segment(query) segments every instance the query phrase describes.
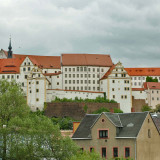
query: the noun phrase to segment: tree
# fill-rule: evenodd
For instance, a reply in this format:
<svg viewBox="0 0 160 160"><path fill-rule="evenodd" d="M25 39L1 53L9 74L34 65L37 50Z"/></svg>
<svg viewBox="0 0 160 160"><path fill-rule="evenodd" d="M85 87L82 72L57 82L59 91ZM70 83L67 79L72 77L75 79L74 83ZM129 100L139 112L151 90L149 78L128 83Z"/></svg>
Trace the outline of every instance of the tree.
<svg viewBox="0 0 160 160"><path fill-rule="evenodd" d="M94 114L101 114L103 112L110 112L108 108L102 107L101 108L91 113Z"/></svg>
<svg viewBox="0 0 160 160"><path fill-rule="evenodd" d="M160 104L157 104L156 107L157 108L153 111L157 112L160 112Z"/></svg>
<svg viewBox="0 0 160 160"><path fill-rule="evenodd" d="M47 159L56 158L56 160L61 160L66 159L72 156L79 148L73 143L71 139L63 138L60 133L59 126L53 124L51 120L47 117L41 114L36 114L30 113L29 107L27 106L26 101L22 92L20 86L13 81L12 82L4 81L0 81L0 143L0 156L4 160L8 159L17 160L25 159L36 160L46 157Z"/></svg>
<svg viewBox="0 0 160 160"><path fill-rule="evenodd" d="M153 79L152 77L147 76L146 78L146 82L158 82L158 79L157 78Z"/></svg>
<svg viewBox="0 0 160 160"><path fill-rule="evenodd" d="M141 112L150 111L152 110L151 107L152 106L144 105L141 110L143 111Z"/></svg>

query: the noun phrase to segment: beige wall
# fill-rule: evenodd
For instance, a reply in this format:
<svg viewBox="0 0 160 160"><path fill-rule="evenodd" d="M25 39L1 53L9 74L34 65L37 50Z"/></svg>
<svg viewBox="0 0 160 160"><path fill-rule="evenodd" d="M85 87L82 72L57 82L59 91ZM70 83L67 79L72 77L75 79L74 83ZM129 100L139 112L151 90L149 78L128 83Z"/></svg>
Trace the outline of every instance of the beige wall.
<svg viewBox="0 0 160 160"><path fill-rule="evenodd" d="M124 157L124 148L126 147L130 147L130 150L131 158L134 158L135 152L135 139L116 139L116 128L107 118L103 113L102 115L97 122L93 127L91 131L92 136L92 140L75 140L76 142L79 146L84 148L84 150L89 151L90 147L94 147L96 152L99 152L101 155L101 147L107 147L107 159L112 158L113 156L113 147L118 147L119 157ZM107 140L107 142L105 142L105 139L98 139L98 129L108 129L109 131L109 137ZM103 121L102 123L102 119L105 119L104 123Z"/></svg>
<svg viewBox="0 0 160 160"><path fill-rule="evenodd" d="M154 124L150 115L148 114L138 135L137 140L137 160L159 160L160 158L160 137L158 132ZM151 138L148 138L148 129L152 130L151 131ZM148 121L149 119L149 123Z"/></svg>

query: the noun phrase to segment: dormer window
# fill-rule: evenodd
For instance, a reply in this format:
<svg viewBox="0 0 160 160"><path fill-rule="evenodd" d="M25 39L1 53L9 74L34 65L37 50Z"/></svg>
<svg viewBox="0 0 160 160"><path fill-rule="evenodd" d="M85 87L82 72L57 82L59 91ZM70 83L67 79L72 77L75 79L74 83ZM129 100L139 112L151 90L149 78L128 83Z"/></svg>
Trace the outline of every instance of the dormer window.
<svg viewBox="0 0 160 160"><path fill-rule="evenodd" d="M26 62L23 64L26 65Z"/></svg>

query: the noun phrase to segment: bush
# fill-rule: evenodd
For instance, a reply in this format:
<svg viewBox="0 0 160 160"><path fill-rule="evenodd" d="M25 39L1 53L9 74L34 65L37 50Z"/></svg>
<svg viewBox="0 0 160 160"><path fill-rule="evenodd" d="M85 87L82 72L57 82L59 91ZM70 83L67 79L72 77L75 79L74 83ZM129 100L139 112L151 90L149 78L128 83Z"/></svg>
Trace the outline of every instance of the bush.
<svg viewBox="0 0 160 160"><path fill-rule="evenodd" d="M152 77L147 76L146 78L146 82L158 82L158 79L157 78L153 79Z"/></svg>
<svg viewBox="0 0 160 160"><path fill-rule="evenodd" d="M105 99L104 97L99 97L101 96L97 97L95 98L97 99L90 99L86 98L88 99L84 99L76 97L74 98L76 99L69 99L65 98L61 99L57 97L55 98L56 99L51 102L86 102L87 104L87 102L102 103L118 103L114 100Z"/></svg>
<svg viewBox="0 0 160 160"><path fill-rule="evenodd" d="M103 112L110 112L109 109L103 107L91 113L94 114L101 114Z"/></svg>
<svg viewBox="0 0 160 160"><path fill-rule="evenodd" d="M149 111L153 110L151 108L151 106L144 105L141 110L143 111L141 112Z"/></svg>
<svg viewBox="0 0 160 160"><path fill-rule="evenodd" d="M123 111L121 109L115 108L114 109L114 113L123 113Z"/></svg>

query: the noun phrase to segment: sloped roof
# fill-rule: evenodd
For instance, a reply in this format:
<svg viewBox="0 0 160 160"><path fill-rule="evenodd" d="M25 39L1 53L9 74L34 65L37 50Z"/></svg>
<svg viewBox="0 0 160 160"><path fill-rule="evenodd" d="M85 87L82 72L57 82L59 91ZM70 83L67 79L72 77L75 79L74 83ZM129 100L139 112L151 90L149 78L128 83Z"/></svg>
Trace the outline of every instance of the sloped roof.
<svg viewBox="0 0 160 160"><path fill-rule="evenodd" d="M111 73L113 69L114 69L116 65L112 65L112 66L105 74L101 79L102 80L108 78L108 77Z"/></svg>
<svg viewBox="0 0 160 160"><path fill-rule="evenodd" d="M160 114L158 113L154 114L156 113L151 113L151 116L154 123L160 135Z"/></svg>
<svg viewBox="0 0 160 160"><path fill-rule="evenodd" d="M28 56L30 60L31 60L34 65L36 65L41 68L56 69L60 69L61 67L60 56L40 56L30 55Z"/></svg>
<svg viewBox="0 0 160 160"><path fill-rule="evenodd" d="M0 74L19 74L20 72L20 66L21 64L24 60L24 58L13 58L11 59L0 59Z"/></svg>
<svg viewBox="0 0 160 160"><path fill-rule="evenodd" d="M145 82L143 83L144 89L149 89L147 88L152 89L160 89L160 82Z"/></svg>
<svg viewBox="0 0 160 160"><path fill-rule="evenodd" d="M94 54L62 54L62 65L65 66L94 66L111 67L113 65L110 55Z"/></svg>
<svg viewBox="0 0 160 160"><path fill-rule="evenodd" d="M123 113L106 113L108 112L104 113L106 116L113 124L118 130L116 139L117 138L136 138L139 132L146 117L148 113L149 112L145 112ZM72 137L74 139L87 139L87 138L91 139L91 127L95 122L96 124L97 119L101 116L100 114L94 115L96 114L89 114L91 115L86 115L80 124L78 128Z"/></svg>
<svg viewBox="0 0 160 160"><path fill-rule="evenodd" d="M123 126L123 128L122 128L117 136L118 137L137 137L139 132L146 117L148 113L149 112L141 112L137 113L136 112L132 113L123 113L125 114L119 113L119 116Z"/></svg>
<svg viewBox="0 0 160 160"><path fill-rule="evenodd" d="M60 56L47 56L31 55L25 55L17 54L13 54L13 59L26 58L28 56L30 60L31 60L34 65L36 65L41 68L54 69L60 69L61 67L61 63ZM2 50L6 55L7 56L8 56L8 52L4 50Z"/></svg>
<svg viewBox="0 0 160 160"><path fill-rule="evenodd" d="M160 76L160 68L125 68L125 69L127 72L129 76Z"/></svg>
<svg viewBox="0 0 160 160"><path fill-rule="evenodd" d="M74 138L91 139L91 132L90 128L99 116L99 114L87 114L82 121L72 137L74 140Z"/></svg>

